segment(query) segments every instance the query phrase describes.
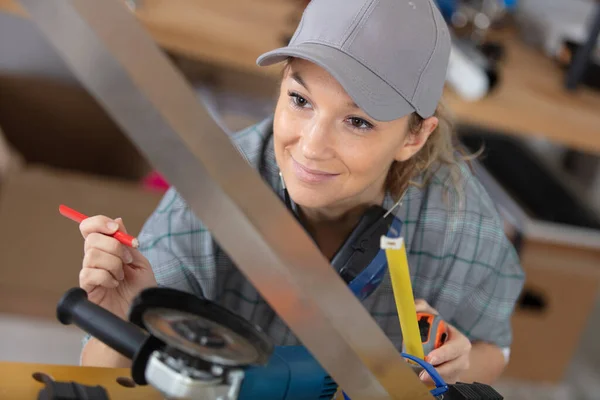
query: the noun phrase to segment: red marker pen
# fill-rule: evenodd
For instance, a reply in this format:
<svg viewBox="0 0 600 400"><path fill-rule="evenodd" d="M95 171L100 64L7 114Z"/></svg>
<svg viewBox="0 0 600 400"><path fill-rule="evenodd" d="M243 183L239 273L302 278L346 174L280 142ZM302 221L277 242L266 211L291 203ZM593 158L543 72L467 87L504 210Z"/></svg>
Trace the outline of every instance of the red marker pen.
<svg viewBox="0 0 600 400"><path fill-rule="evenodd" d="M81 223L85 219L89 217L72 209L64 205L59 205L59 212L64 216L76 222ZM111 235L120 242L128 246L135 248L139 247L139 241L132 236L120 231L118 231Z"/></svg>

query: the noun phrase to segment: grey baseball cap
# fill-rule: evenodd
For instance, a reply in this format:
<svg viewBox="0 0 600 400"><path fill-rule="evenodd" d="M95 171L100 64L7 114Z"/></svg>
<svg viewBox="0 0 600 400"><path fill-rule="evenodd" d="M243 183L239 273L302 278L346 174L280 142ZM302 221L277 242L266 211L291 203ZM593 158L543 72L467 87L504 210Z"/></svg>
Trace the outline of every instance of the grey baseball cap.
<svg viewBox="0 0 600 400"><path fill-rule="evenodd" d="M442 95L450 53L451 41L447 25L437 7L431 0L312 0L304 11L301 21L288 46L265 53L258 58L257 65L266 66L281 62L290 57L302 58L320 66L329 72L342 86L359 107L372 118L381 121L393 120L414 112L426 119L433 114Z"/></svg>

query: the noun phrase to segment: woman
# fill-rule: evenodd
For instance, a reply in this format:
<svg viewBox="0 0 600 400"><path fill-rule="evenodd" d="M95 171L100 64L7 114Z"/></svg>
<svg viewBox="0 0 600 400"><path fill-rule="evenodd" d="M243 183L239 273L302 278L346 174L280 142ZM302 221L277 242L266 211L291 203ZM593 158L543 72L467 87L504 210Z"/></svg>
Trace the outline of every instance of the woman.
<svg viewBox="0 0 600 400"><path fill-rule="evenodd" d="M257 60L261 66L285 62L275 114L261 123L232 136L233 143L282 199L288 195L291 208L326 257L331 258L368 206L377 204L393 211L402 221L418 310L437 312L451 325L448 342L426 357L449 383L457 380L491 382L500 375L507 361L511 340L510 316L523 283L523 275L513 248L504 236L503 225L489 197L453 147L451 129L440 102L450 50L449 32L435 5L430 0L312 0L289 46L263 55ZM125 227L123 221L97 216L85 220L80 227L86 243L80 282L92 301L125 318L133 297L141 290L158 284L191 292L212 299L262 327L277 345L297 344L296 338L253 288L186 205L183 199L171 188L143 228L139 252L125 247L107 235ZM401 335L389 278L363 303L389 337L400 349ZM84 347L81 360L84 365L126 366L129 362L93 338Z"/></svg>

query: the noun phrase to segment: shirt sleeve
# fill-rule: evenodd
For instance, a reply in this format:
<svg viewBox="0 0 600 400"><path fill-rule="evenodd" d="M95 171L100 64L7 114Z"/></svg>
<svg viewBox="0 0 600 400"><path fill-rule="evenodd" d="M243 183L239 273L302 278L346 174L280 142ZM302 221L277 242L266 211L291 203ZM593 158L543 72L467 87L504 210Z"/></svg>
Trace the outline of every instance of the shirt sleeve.
<svg viewBox="0 0 600 400"><path fill-rule="evenodd" d="M197 219L182 197L178 194L174 188L170 188L165 194L152 214L145 223L138 237L140 243L139 250L150 262L157 281L158 285L176 289L201 296L206 296L200 282L211 278L202 274L215 269L209 264L214 263L213 254L213 240L205 226Z"/></svg>
<svg viewBox="0 0 600 400"><path fill-rule="evenodd" d="M509 348L512 343L512 333L511 318L515 305L523 286L524 277L517 258L511 245L507 243L503 246L503 250L495 265L496 268L488 271L478 285L468 292L461 302L460 306L450 322L465 334L472 342L481 341L492 343L502 348ZM478 264L471 268L481 268Z"/></svg>
<svg viewBox="0 0 600 400"><path fill-rule="evenodd" d="M505 235L503 224L492 202L476 181L471 183L478 189L468 197L465 211L462 215L462 224L456 238L457 245L452 268L461 268L464 272L463 292L459 303L449 322L469 338L472 342L481 341L494 344L504 350L505 358L512 343L512 330L511 319L515 306L524 284L524 274L517 254L512 244ZM477 197L472 195L477 192Z"/></svg>

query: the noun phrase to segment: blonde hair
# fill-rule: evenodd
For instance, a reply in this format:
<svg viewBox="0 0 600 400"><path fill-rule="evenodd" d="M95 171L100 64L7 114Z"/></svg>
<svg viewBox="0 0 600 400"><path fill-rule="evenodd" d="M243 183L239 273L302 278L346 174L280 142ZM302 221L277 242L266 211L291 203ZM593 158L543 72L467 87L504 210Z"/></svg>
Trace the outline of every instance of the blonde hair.
<svg viewBox="0 0 600 400"><path fill-rule="evenodd" d="M394 161L389 170L386 180L385 187L395 199L399 199L410 185L420 188L426 186L441 167L448 167L451 179L456 188L460 185L460 173L459 164L463 161L469 161L478 155L469 155L462 149L456 146L456 136L453 116L442 99L439 104L433 116L438 119L438 124L423 146L415 155L405 162ZM414 112L409 118L408 127L408 134L417 135L422 126L424 119Z"/></svg>

